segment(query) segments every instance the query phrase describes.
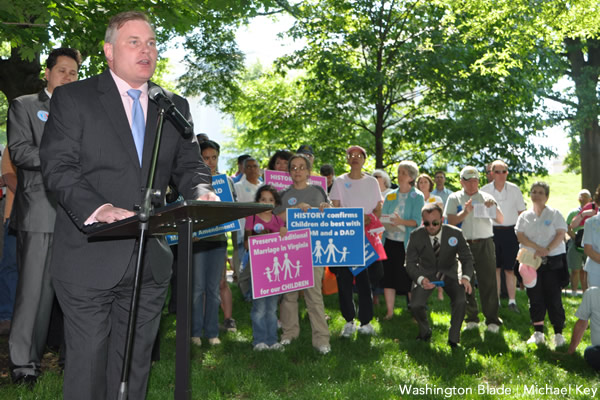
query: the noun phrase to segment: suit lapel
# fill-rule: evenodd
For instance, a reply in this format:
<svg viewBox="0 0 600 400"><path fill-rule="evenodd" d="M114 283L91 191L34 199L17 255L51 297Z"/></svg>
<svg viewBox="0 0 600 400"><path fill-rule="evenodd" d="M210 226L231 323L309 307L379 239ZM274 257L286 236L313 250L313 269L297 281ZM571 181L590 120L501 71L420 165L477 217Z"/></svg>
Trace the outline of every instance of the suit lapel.
<svg viewBox="0 0 600 400"><path fill-rule="evenodd" d="M120 94L114 81L108 70L99 76L98 90L101 92L99 99L106 112L107 115L113 126L113 130L106 134L112 133L118 137L122 144L124 149L128 155L131 162L139 169L139 162L135 145L128 120L123 105ZM149 129L146 126L146 131Z"/></svg>
<svg viewBox="0 0 600 400"><path fill-rule="evenodd" d="M447 230L443 224L442 226L442 230L440 240L440 258L444 256L445 258L446 254L444 253L446 253L449 247L448 241L449 239L448 237L449 233L448 228Z"/></svg>

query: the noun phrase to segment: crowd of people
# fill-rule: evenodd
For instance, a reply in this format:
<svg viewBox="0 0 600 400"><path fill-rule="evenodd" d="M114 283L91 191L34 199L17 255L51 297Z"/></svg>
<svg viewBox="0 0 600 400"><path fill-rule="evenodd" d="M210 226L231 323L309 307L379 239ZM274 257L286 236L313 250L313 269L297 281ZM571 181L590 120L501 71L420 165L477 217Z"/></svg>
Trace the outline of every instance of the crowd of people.
<svg viewBox="0 0 600 400"><path fill-rule="evenodd" d="M527 210L521 189L507 181L509 166L499 159L489 165L492 180L480 188L480 174L476 167L466 166L458 173L461 190L453 191L445 186L445 171L436 171L433 180L412 161L403 161L398 165L395 184L385 170L363 171L367 153L361 146L350 146L345 153L350 172L337 177L329 164L320 169L331 177L326 190L307 181L313 171L314 155L311 145L302 145L295 154L279 151L271 157L267 166L288 171L293 183L280 194L254 176L254 158L244 155L251 163L250 176L257 181L252 192L241 186L247 195L254 193L256 202L268 202L275 205L274 214L264 213L246 220L245 239L252 235L279 231L263 228L273 221L285 221L285 208L295 207L302 209L332 207L362 207L366 225L372 217L379 219L385 229L382 236L386 258L354 277L348 268L332 268L337 281L340 312L346 321L339 335L348 338L356 334L373 335L374 302L382 292L387 309L381 320L391 320L397 312L395 301L397 295L406 295L408 307L418 325L417 340L429 341L432 334L427 315L427 299L434 290L449 295L451 306L451 322L447 342L452 348L459 345L461 328L478 329L480 321L478 296L488 332L497 333L504 322L499 316L503 289L507 298L506 308L512 312L521 313L516 301L516 291L521 288L526 290L533 333L526 344L545 344L544 323L547 314L553 328L553 342L558 348L567 344L563 334L565 314L562 304L562 289L571 284L573 294L578 293L579 281L570 281L570 276L593 270L600 259L597 219L589 191L580 192L581 206L570 215L570 229L560 212L546 205L551 191L546 182L534 182L529 191L532 209ZM256 351L271 349L281 350L299 336L298 304L299 292L292 292L263 302L269 306L260 308L265 321L255 332L253 344ZM314 348L324 355L331 350L321 289L322 268L315 268L316 287L303 291L312 330ZM275 324L278 304L281 339L276 342L277 330ZM567 248L576 252L575 263L567 260ZM585 358L593 365L596 353L590 349ZM581 292L586 293L588 274L582 277ZM259 225L262 231L256 232L254 220L269 217ZM246 169L243 161L240 169L241 183ZM261 333L267 325L271 327L268 337ZM257 324L256 318L254 299L252 323ZM271 193L266 200L262 198L265 189ZM578 242L575 231L582 231ZM600 187L595 198L600 199ZM354 301L357 293L358 305Z"/></svg>
<svg viewBox="0 0 600 400"><path fill-rule="evenodd" d="M336 278L340 311L345 321L340 336L376 335L374 301L383 292L386 309L383 321L397 316L396 297L403 294L418 326L417 340L430 341L432 333L427 314L427 299L435 291L450 297L451 315L448 343L452 348L459 346L461 329L479 329L479 302L487 331L497 334L504 322L500 318L502 280L506 288L508 309L519 314L515 291L522 284L526 289L533 332L527 343L545 343L544 320L548 313L555 346L567 345L563 333L565 318L561 292L570 282L574 294L580 282L583 296L568 352L573 354L591 320L592 344L584 353L589 365L600 368L600 296L597 288L600 284L600 186L593 197L586 189L578 194L580 206L566 217L547 205L551 190L545 182L535 182L528 191L533 207L527 211L521 190L508 181L509 166L499 159L485 167L489 182L481 188L478 168L466 165L459 173L460 191L447 188L445 171L435 171L433 179L411 160L400 161L393 180L384 170L364 171L368 152L355 144L344 150L349 172L336 176L333 166L322 162L319 171L326 179L326 188L309 183L317 163L312 146L304 143L295 152L280 149L266 163L247 154L238 158L238 172L227 180L235 201L272 204L274 209L243 219L240 231L232 233L234 259L227 259L227 235L221 234L193 242L192 344L220 345L219 307L224 311L223 328L234 332L232 294L226 279L226 265L230 263L241 292L252 301L253 350L282 350L300 336L299 292L252 299L247 276L252 267L247 254L249 237L267 233L286 234L286 209L298 208L305 212L312 208L351 207L364 209L365 226L380 220L385 260L374 262L356 276L348 267L331 268ZM149 97L157 56L156 37L146 14L126 11L110 19L103 44L109 70L97 76L77 82L81 58L76 49L60 48L49 53L45 73L47 87L37 94L19 97L11 103L8 115L8 147L2 155L2 185L15 196L12 211L7 201L4 217L4 244L0 272L0 334L8 335L12 380L17 383L36 384L52 318L57 318L64 365L64 398L113 399L119 386L127 316L129 310L138 246L134 239L88 240L84 230L95 223L110 223L134 216L148 172L158 110ZM211 185L211 177L216 175L221 146L205 136L188 138L178 132L176 124L165 122L155 184L164 193L172 186L183 199L218 200ZM170 279L173 255L163 239L152 237L144 246L140 308L135 328L129 394L133 399L145 396L151 356ZM314 267L315 286L302 291L311 326L313 348L323 355L332 351L321 286L326 269ZM282 191L262 182L261 167L290 174L292 184ZM190 107L183 98L165 93L187 119Z"/></svg>

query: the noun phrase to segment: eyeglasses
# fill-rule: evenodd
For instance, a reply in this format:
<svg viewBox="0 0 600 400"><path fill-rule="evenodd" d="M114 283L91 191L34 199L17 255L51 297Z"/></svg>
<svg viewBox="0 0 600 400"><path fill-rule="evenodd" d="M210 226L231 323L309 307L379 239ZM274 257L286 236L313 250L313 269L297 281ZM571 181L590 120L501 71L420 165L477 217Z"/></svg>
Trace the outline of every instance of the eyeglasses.
<svg viewBox="0 0 600 400"><path fill-rule="evenodd" d="M496 174L507 174L508 171L506 170L494 170L493 172Z"/></svg>
<svg viewBox="0 0 600 400"><path fill-rule="evenodd" d="M360 153L353 153L346 156L349 158L364 158L364 155Z"/></svg>
<svg viewBox="0 0 600 400"><path fill-rule="evenodd" d="M532 195L544 195L545 197L546 193L544 190L533 190L529 193Z"/></svg>
<svg viewBox="0 0 600 400"><path fill-rule="evenodd" d="M303 171L307 169L305 166L300 166L298 167L291 167L290 170L293 171Z"/></svg>
<svg viewBox="0 0 600 400"><path fill-rule="evenodd" d="M425 227L429 227L430 225L434 225L432 226L436 227L442 224L440 223L442 222L435 220L437 221L428 222L430 221L424 221L423 224Z"/></svg>

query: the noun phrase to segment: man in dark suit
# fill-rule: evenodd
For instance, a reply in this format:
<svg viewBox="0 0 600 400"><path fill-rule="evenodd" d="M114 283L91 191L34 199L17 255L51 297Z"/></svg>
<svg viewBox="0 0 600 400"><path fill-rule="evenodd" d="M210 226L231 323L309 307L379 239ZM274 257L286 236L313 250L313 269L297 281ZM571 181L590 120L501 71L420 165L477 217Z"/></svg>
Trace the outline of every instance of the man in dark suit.
<svg viewBox="0 0 600 400"><path fill-rule="evenodd" d="M39 147L49 112L50 100L55 88L77 80L81 57L78 51L70 48L59 48L51 51L47 60L45 74L47 85L41 92L16 98L9 109L7 131L10 156L17 169L17 189L15 194L14 209L11 225L17 232L17 261L19 278L16 292L14 313L9 340L9 348L11 364L11 377L15 383L23 382L34 383L38 376L46 342L54 295L48 272L56 211L56 200L48 194L44 187L40 166Z"/></svg>
<svg viewBox="0 0 600 400"><path fill-rule="evenodd" d="M471 293L470 280L473 274L473 259L469 248L460 229L452 226L443 224L442 209L436 203L428 203L422 209L423 225L411 233L406 255L406 269L414 283L411 300L411 311L419 326L419 334L417 339L427 341L431 338L431 334L426 307L427 300L436 286L432 282L443 281L445 291L451 300L451 322L448 343L451 347L456 347L460 339L460 331L466 308L466 298L465 293ZM457 261L457 254L460 261L460 267Z"/></svg>
<svg viewBox="0 0 600 400"><path fill-rule="evenodd" d="M44 180L48 189L56 196L60 206L57 211L53 257L50 269L53 283L65 317L65 332L67 347L63 392L65 399L114 399L118 394L136 258L135 239L89 240L83 232L85 226L97 222L110 223L134 216L133 207L140 204L149 169L157 123L158 107L148 99L148 87L156 66L157 54L155 34L146 15L138 12L125 12L112 17L106 31L104 49L109 69L102 74L58 89L51 101L52 112L46 127L40 151ZM129 383L129 397L133 399L145 398L152 346L157 332L171 271L172 255L164 239L150 237L146 243ZM184 138L170 120L166 120L163 128L154 185L163 195L171 179L185 199L218 200L212 189L210 171L202 161L195 137ZM190 118L188 102L181 97L166 93L186 118Z"/></svg>

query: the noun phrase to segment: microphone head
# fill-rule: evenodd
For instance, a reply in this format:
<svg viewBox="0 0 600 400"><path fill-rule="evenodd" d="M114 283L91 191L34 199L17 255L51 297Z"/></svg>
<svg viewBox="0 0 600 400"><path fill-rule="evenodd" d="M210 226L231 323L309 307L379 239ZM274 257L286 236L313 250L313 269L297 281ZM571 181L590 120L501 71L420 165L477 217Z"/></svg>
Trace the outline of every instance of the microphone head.
<svg viewBox="0 0 600 400"><path fill-rule="evenodd" d="M152 100L156 102L157 102L159 97L161 96L165 96L163 89L159 86L155 85L156 86L151 86L148 91L148 97Z"/></svg>

